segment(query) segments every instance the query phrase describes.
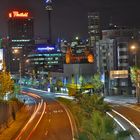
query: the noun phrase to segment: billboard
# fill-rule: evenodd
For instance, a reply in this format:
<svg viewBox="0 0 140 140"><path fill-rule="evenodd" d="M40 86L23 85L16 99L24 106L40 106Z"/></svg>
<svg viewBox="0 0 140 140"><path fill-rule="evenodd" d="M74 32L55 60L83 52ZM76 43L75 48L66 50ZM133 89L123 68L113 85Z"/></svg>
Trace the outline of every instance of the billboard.
<svg viewBox="0 0 140 140"><path fill-rule="evenodd" d="M37 47L37 51L45 52L56 51L57 51L57 50L56 46L49 45L45 44L37 44L36 47Z"/></svg>
<svg viewBox="0 0 140 140"><path fill-rule="evenodd" d="M114 70L110 71L110 79L124 78L128 78L128 70Z"/></svg>
<svg viewBox="0 0 140 140"><path fill-rule="evenodd" d="M25 18L29 17L29 12L21 12L17 11L13 11L9 13L9 18Z"/></svg>
<svg viewBox="0 0 140 140"><path fill-rule="evenodd" d="M3 49L0 49L0 70L2 70L3 66Z"/></svg>

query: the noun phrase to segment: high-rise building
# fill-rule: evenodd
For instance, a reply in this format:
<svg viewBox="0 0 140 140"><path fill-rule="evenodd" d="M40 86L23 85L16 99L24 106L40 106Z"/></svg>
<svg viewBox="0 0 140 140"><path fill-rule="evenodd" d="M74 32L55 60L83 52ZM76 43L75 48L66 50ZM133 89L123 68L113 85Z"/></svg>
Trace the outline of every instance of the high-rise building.
<svg viewBox="0 0 140 140"><path fill-rule="evenodd" d="M130 59L129 61L130 55L130 51L129 53L130 47L130 43L133 42L138 42L138 38L140 38L139 30L137 29L125 28L127 29L117 29L103 30L102 33L102 40L98 41L96 44L96 52L97 68L98 72L104 74L106 79L105 82L106 90L108 87L108 94L131 94L131 83L129 71L130 69ZM131 52L131 58L133 61L133 52ZM139 59L137 59L137 67L139 64ZM138 50L137 48L137 53L139 54ZM127 75L126 73L127 71Z"/></svg>
<svg viewBox="0 0 140 140"><path fill-rule="evenodd" d="M9 46L7 47L7 51L9 54L9 59L8 57L9 64L7 64L9 70L13 73L18 73L20 67L20 63L23 71L24 69L24 62L26 57L31 50L34 45L34 21L32 17L31 17L29 12L28 11L22 12L17 11L13 11L9 13L8 24L8 28Z"/></svg>
<svg viewBox="0 0 140 140"><path fill-rule="evenodd" d="M91 48L95 48L93 47L97 44L95 43L101 39L102 32L101 34L101 31L100 16L101 15L97 12L91 12L89 13L88 14L88 27L89 39L89 43Z"/></svg>

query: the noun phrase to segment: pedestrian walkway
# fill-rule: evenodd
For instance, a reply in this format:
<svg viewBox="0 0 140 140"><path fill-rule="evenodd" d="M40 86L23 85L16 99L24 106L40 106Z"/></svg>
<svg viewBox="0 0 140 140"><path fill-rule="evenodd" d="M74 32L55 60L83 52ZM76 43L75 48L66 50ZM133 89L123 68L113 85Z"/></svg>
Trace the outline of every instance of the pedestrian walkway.
<svg viewBox="0 0 140 140"><path fill-rule="evenodd" d="M14 138L17 133L23 126L27 121L30 115L30 111L28 111L32 109L32 107L30 106L25 106L21 108L21 110L16 113L16 116L15 121L11 119L11 121L9 123L7 128L3 130L0 134L0 140L14 140Z"/></svg>
<svg viewBox="0 0 140 140"><path fill-rule="evenodd" d="M106 96L104 100L107 102L119 104L136 104L137 102L136 97L122 96Z"/></svg>

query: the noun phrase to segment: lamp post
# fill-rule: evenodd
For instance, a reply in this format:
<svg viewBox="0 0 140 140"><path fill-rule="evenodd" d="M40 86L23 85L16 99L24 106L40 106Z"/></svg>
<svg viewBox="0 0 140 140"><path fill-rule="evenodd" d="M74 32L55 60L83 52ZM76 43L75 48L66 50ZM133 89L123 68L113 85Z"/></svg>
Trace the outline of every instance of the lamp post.
<svg viewBox="0 0 140 140"><path fill-rule="evenodd" d="M19 60L19 74L20 78L19 76L20 80L20 91L21 89L21 69L22 71L21 66L21 60Z"/></svg>
<svg viewBox="0 0 140 140"><path fill-rule="evenodd" d="M21 62L21 56L19 56L20 58L16 59L19 60L19 68L18 66L19 72L18 70L19 74L19 79L20 83L19 81L20 88L21 90L21 77L22 71L21 73L22 67L21 69L22 65ZM20 53L19 49L14 49L13 52L14 55L19 55Z"/></svg>
<svg viewBox="0 0 140 140"><path fill-rule="evenodd" d="M136 67L137 65L137 49L136 45L132 45L130 48L132 52L134 55L134 63Z"/></svg>
<svg viewBox="0 0 140 140"><path fill-rule="evenodd" d="M140 70L136 70L136 93L137 103L140 103L140 77L139 79L140 75ZM132 45L130 48L132 52L134 55L134 64L137 68L137 48L139 48L135 45Z"/></svg>

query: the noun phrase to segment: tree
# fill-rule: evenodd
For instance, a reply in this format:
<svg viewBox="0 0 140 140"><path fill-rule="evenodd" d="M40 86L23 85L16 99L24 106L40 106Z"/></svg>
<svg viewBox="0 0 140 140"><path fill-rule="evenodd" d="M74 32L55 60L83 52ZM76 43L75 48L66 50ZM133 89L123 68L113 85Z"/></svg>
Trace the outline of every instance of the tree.
<svg viewBox="0 0 140 140"><path fill-rule="evenodd" d="M137 81L137 70L139 70L139 68L135 66L133 67L131 67L130 70L130 74L131 80L134 84L136 87Z"/></svg>
<svg viewBox="0 0 140 140"><path fill-rule="evenodd" d="M101 80L100 81L100 76L97 72L92 78L91 80L94 88L95 93L96 92L98 92L103 88L103 84Z"/></svg>
<svg viewBox="0 0 140 140"><path fill-rule="evenodd" d="M57 87L57 91L60 91L60 88L63 87L63 83L62 80L58 79L59 80L56 80L55 86Z"/></svg>
<svg viewBox="0 0 140 140"><path fill-rule="evenodd" d="M13 88L14 90L14 82L11 78L10 72L7 72L6 69L5 64L3 64L3 69L0 73L0 96L3 98L6 94L7 93L13 93L14 92Z"/></svg>
<svg viewBox="0 0 140 140"><path fill-rule="evenodd" d="M17 94L20 92L20 85L16 84L14 84L14 93Z"/></svg>
<svg viewBox="0 0 140 140"><path fill-rule="evenodd" d="M104 103L104 97L101 96L97 94L87 95L89 94L84 94L80 96L79 95L78 104L81 106L82 110L83 108L87 117L91 117L91 112L98 110L98 111L103 112L109 111L111 108L105 101Z"/></svg>
<svg viewBox="0 0 140 140"><path fill-rule="evenodd" d="M90 119L88 120L84 120L83 124L83 128L89 139L90 140L123 140L128 137L129 137L131 133L128 131L118 130L116 129L116 125L114 121L110 118L104 114L101 113L101 112L95 111L97 112L93 112Z"/></svg>

